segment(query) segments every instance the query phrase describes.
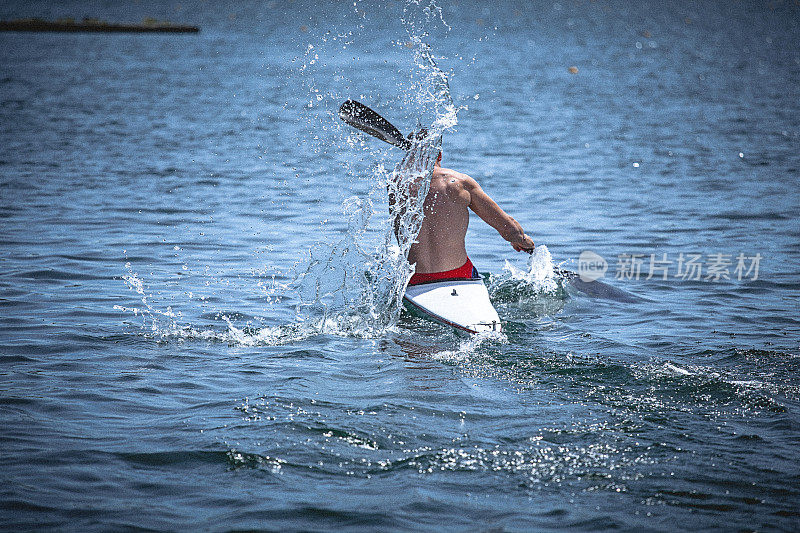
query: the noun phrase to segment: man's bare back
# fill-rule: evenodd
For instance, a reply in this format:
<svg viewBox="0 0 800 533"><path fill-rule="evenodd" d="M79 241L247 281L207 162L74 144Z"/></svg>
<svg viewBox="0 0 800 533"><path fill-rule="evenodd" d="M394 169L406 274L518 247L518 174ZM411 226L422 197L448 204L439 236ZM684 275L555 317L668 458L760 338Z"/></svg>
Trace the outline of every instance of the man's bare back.
<svg viewBox="0 0 800 533"><path fill-rule="evenodd" d="M408 258L409 263L416 264L415 272L423 274L448 271L463 266L467 260L465 238L469 220L469 209L473 210L478 216L498 231L503 238L509 242L516 251L531 251L534 247L534 243L524 232L521 226L514 218L507 214L485 193L474 179L467 175L440 166L441 154L439 154L432 176L429 191L424 202L424 219L416 242L411 246Z"/></svg>

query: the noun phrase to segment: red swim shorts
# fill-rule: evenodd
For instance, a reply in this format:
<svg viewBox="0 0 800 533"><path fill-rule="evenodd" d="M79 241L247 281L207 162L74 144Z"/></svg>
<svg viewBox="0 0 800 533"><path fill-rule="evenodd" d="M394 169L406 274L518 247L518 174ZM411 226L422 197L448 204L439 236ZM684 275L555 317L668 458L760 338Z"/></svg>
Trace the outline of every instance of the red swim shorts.
<svg viewBox="0 0 800 533"><path fill-rule="evenodd" d="M468 257L466 263L461 267L443 272L427 273L422 273L414 274L409 281L408 285L415 285L437 281L457 279L474 279L479 277L479 273Z"/></svg>

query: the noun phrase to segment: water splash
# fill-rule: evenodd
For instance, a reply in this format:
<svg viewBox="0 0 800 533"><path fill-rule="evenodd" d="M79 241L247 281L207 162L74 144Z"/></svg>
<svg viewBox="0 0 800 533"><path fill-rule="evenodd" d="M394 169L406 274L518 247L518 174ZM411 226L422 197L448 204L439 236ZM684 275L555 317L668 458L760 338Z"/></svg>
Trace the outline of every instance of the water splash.
<svg viewBox="0 0 800 533"><path fill-rule="evenodd" d="M489 290L490 296L495 303L529 306L545 306L544 312L560 309L567 295L564 285L564 279L558 273L549 251L545 245L539 245L528 259L527 269L523 270L515 266L506 259L502 274L490 277Z"/></svg>
<svg viewBox="0 0 800 533"><path fill-rule="evenodd" d="M405 45L413 51L413 65L403 86L398 86L399 99L405 99L413 116L428 133L413 141L413 146L391 172L382 163L374 164L366 175L349 161L343 161L349 175L356 172L356 185L370 184L368 188L344 200L341 209L347 221L346 230L336 243L321 242L312 247L298 264L289 281L264 285L263 280L258 283L268 305L292 301L295 309L295 318L291 324L277 325L250 318L245 325L233 314L217 310L217 320L225 323L210 327L183 324L181 315L150 302L140 278L128 267L127 284L141 296L142 306L117 308L143 318L154 336L227 342L243 345L278 344L321 334L367 337L380 336L399 319L405 287L414 270L406 258L422 224L424 200L444 133L457 123L457 109L451 98L447 74L437 66L434 54L426 39L432 27L444 22L441 11L433 2L408 0L401 21L408 37ZM341 125L334 113L323 113L325 105L342 97L318 86L325 58L320 47L308 44L300 72L311 97L306 112L316 121L329 121L316 130L334 135ZM314 134L315 153L351 160L354 147L375 146L364 142L362 134L348 132L347 143L333 141L326 145L327 136ZM364 149L359 156L375 157L377 151ZM390 194L396 201L386 210L385 203ZM351 42L358 37L351 32L345 40ZM360 135L361 143L353 141Z"/></svg>
<svg viewBox="0 0 800 533"><path fill-rule="evenodd" d="M430 130L435 135L440 135L457 124L457 115L458 109L452 100L447 74L437 66L431 47L418 36L411 35L409 42L414 50L414 61L418 69L419 79L412 83L414 102L421 115L430 114Z"/></svg>
<svg viewBox="0 0 800 533"><path fill-rule="evenodd" d="M176 327L176 320L180 318L180 312L174 312L171 306L167 306L166 310L161 310L149 302L149 295L145 288L144 282L133 269L130 262L126 262L125 267L128 273L122 276L130 290L134 291L139 295L142 307L130 307L118 305L113 305L113 309L133 314L136 317L140 317L142 321L142 326L147 327L154 333L158 334Z"/></svg>
<svg viewBox="0 0 800 533"><path fill-rule="evenodd" d="M529 286L538 292L547 293L551 293L557 290L559 286L551 254L545 245L539 245L529 257L527 271L519 269L512 264L506 259L503 272L508 272L512 279L520 281Z"/></svg>
<svg viewBox="0 0 800 533"><path fill-rule="evenodd" d="M402 304L402 297L407 283L413 273L413 268L407 261L408 253L420 230L424 216L423 205L436 159L441 146L441 134L430 134L415 143L392 172L388 174L381 166L377 171L380 182L394 201L390 204L388 216L382 225L383 237L376 247L370 248L368 226L374 213L370 197L350 197L344 203L344 210L348 217L348 229L343 238L333 246L321 244L311 250L307 268L296 280L295 289L300 300L297 309L297 320L311 324L322 333L343 333L348 335L367 336L379 335L397 321Z"/></svg>
<svg viewBox="0 0 800 533"><path fill-rule="evenodd" d="M348 219L348 229L344 237L335 245L319 244L310 251L307 269L299 275L294 286L300 300L297 309L297 320L313 326L321 333L341 333L360 336L378 336L397 321L402 305L402 296L414 269L407 261L408 253L418 234L424 217L423 206L436 160L441 148L443 134L457 123L457 109L452 100L446 73L438 67L430 46L424 40L425 32L420 30L420 21L437 15L441 21L441 11L434 5L411 1L406 4L403 20L414 55L416 70L412 75L409 91L403 91L413 96L414 109L418 111L418 126L412 147L390 173L381 164L375 167L368 181L377 185L364 195L347 198L343 206ZM387 216L377 224L381 237L376 245L371 244L370 225L375 214L372 197L391 198ZM428 126L421 127L423 119Z"/></svg>
<svg viewBox="0 0 800 533"><path fill-rule="evenodd" d="M170 305L161 311L158 304L151 303L151 297L143 281L138 274L134 272L130 263L126 263L127 274L122 276L131 291L135 291L140 298L141 306L134 307L115 305L114 309L131 314L142 321L142 327L150 332L147 336L159 340L171 339L184 340L202 340L247 346L264 345L276 346L301 340L317 334L316 330L305 328L300 324L289 324L277 326L252 325L236 326L232 317L220 312L217 318L225 323L225 329L206 327L205 328L181 322L183 317L181 311L174 311Z"/></svg>

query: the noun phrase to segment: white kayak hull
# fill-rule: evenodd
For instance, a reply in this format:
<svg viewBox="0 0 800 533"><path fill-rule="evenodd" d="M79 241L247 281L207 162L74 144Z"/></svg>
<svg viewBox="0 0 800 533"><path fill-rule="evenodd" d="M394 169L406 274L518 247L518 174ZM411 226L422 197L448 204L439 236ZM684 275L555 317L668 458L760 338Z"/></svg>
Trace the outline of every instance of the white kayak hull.
<svg viewBox="0 0 800 533"><path fill-rule="evenodd" d="M502 331L499 317L489 298L488 292L482 279L472 280L446 280L415 285L407 287L403 300L407 309L414 314L470 333L476 333L490 331Z"/></svg>

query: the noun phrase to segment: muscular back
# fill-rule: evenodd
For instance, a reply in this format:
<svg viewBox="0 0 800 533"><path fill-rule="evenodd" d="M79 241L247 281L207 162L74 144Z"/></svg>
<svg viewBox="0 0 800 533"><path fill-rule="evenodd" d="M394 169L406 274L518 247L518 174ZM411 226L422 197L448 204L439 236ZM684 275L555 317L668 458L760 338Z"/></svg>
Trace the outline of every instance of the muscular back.
<svg viewBox="0 0 800 533"><path fill-rule="evenodd" d="M461 267L467 260L465 245L465 238L469 220L469 209L473 210L481 219L491 226L518 251L531 251L535 244L523 231L519 223L512 217L504 212L481 188L476 181L467 175L448 169L440 167L441 153L433 171L429 191L424 201L424 219L416 242L411 246L408 257L409 262L416 265L416 273L443 272ZM412 152L401 163L401 167L413 165ZM394 203L394 197L390 193L390 203Z"/></svg>
<svg viewBox="0 0 800 533"><path fill-rule="evenodd" d="M416 263L416 273L440 272L461 267L466 261L465 237L469 221L469 208L471 201L471 196L465 181L469 177L449 169L442 168L437 165L432 175L429 191L424 202L424 219L416 242L411 247L408 258L410 263Z"/></svg>

